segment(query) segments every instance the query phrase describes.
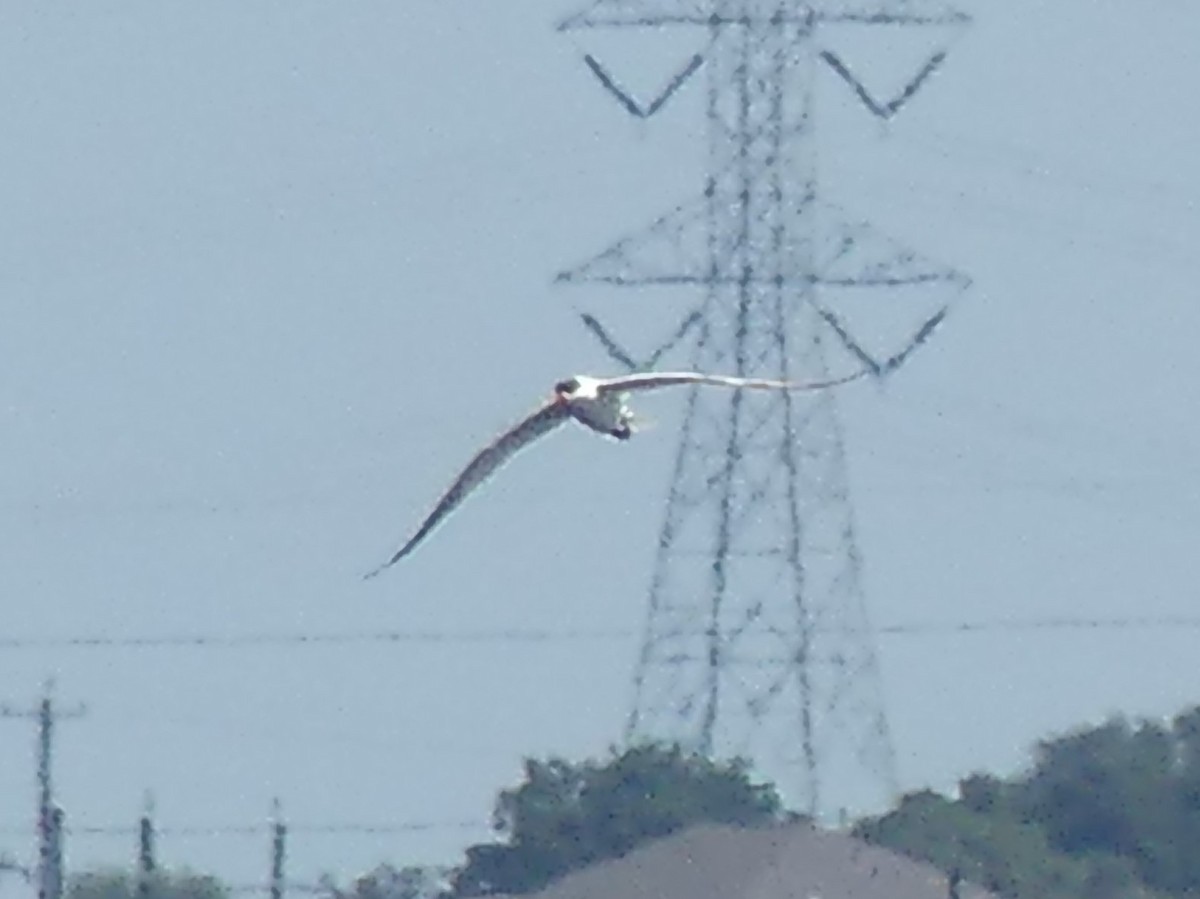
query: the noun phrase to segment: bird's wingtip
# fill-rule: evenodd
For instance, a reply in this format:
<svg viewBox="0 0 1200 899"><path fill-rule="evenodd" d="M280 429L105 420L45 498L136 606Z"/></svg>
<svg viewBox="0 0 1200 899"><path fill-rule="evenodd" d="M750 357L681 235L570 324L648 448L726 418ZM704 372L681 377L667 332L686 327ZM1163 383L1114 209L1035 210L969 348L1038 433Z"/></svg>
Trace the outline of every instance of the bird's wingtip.
<svg viewBox="0 0 1200 899"><path fill-rule="evenodd" d="M380 565L362 575L362 581L370 580L375 578L394 563L395 559L393 559Z"/></svg>
<svg viewBox="0 0 1200 899"><path fill-rule="evenodd" d="M373 579L392 566L409 553L413 547L405 546L392 557L388 560L372 570L363 575L363 580Z"/></svg>

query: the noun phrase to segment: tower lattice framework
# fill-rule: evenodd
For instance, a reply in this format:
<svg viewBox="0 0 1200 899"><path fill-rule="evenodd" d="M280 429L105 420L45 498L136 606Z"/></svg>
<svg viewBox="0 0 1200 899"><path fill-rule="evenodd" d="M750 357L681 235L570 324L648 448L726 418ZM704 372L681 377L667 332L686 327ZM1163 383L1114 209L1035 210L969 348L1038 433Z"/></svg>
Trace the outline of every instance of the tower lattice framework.
<svg viewBox="0 0 1200 899"><path fill-rule="evenodd" d="M817 816L848 806L872 805L895 794L897 778L874 641L869 627L836 392L720 391L696 387L688 396L653 570L626 739L667 739L712 756L746 755L775 780L793 804ZM648 118L699 70L707 76L708 166L701 195L559 277L559 281L636 285L693 285L702 296L671 342L689 345L694 370L797 380L826 378L833 358L850 358L881 373L897 366L943 320L947 304L925 305L882 352L866 348L828 294L884 288L962 292L966 277L929 261L818 199L814 158L813 75L818 64L829 63L874 114L889 118L911 97L946 54L935 54L889 103L876 100L838 56L819 47L816 33L824 21L901 25L964 23L967 18L954 10L901 0L858 7L765 0L602 0L560 24L561 30L692 25L705 35L702 48L656 98L645 103L624 90L599 59L584 57L601 84L634 115ZM638 365L591 315L584 319L613 355L631 368L656 363L666 347Z"/></svg>

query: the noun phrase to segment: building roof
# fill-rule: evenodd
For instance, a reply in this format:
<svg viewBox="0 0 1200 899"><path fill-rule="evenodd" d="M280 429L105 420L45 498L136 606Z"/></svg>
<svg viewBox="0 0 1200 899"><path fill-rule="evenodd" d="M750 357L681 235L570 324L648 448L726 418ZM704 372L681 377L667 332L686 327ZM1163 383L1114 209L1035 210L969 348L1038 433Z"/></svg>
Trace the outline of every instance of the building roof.
<svg viewBox="0 0 1200 899"><path fill-rule="evenodd" d="M820 830L806 823L760 828L747 828L710 824L696 826L639 848L621 858L601 862L561 878L533 896L543 899L946 899L951 894L947 876L934 867L838 832ZM957 890L958 899L997 899L994 894L962 882Z"/></svg>

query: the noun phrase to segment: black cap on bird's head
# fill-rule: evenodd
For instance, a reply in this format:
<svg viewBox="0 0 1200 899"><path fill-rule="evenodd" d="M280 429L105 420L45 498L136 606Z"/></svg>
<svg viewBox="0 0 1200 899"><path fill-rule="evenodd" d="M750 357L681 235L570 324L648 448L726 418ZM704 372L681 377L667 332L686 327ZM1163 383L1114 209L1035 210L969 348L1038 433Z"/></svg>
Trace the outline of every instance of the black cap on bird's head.
<svg viewBox="0 0 1200 899"><path fill-rule="evenodd" d="M580 384L577 378L573 377L567 379L561 380L554 385L554 389L555 393L561 396L573 394L579 390Z"/></svg>

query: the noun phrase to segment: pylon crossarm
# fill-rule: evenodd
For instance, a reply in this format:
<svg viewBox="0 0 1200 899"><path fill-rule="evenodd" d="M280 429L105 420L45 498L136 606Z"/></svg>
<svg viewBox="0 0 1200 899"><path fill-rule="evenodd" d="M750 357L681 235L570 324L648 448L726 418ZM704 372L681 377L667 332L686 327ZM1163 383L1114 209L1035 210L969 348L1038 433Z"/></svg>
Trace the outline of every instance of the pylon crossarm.
<svg viewBox="0 0 1200 899"><path fill-rule="evenodd" d="M695 54L683 68L675 74L664 89L652 100L646 104L641 103L629 92L617 84L612 74L591 54L584 54L584 61L602 86L634 117L643 119L648 118L658 112L672 96L704 62L704 57L700 54Z"/></svg>
<svg viewBox="0 0 1200 899"><path fill-rule="evenodd" d="M947 51L942 50L932 55L918 72L890 101L881 102L874 97L841 59L831 51L825 49L819 53L822 60L852 88L865 107L874 115L885 120L891 120L916 93L930 76L941 66L947 55Z"/></svg>
<svg viewBox="0 0 1200 899"><path fill-rule="evenodd" d="M581 318L584 324L593 334L612 358L633 372L652 370L664 355L676 347L701 319L703 315L697 310L693 310L682 322L674 334L655 351L642 363L637 362L631 355L624 350L595 317L587 313L582 313Z"/></svg>
<svg viewBox="0 0 1200 899"><path fill-rule="evenodd" d="M903 363L933 332L941 323L949 312L949 307L943 307L922 325L914 335L908 346L888 359L884 365L885 374L889 374L899 368Z"/></svg>
<svg viewBox="0 0 1200 899"><path fill-rule="evenodd" d="M950 307L944 306L922 324L909 341L901 350L881 361L870 354L857 342L833 312L821 306L817 306L817 312L836 334L844 347L876 378L883 378L899 369L907 360L931 335L947 316Z"/></svg>
<svg viewBox="0 0 1200 899"><path fill-rule="evenodd" d="M814 304L820 316L836 334L842 344L873 376L880 377L883 373L883 365L868 353L850 334L833 312L824 307Z"/></svg>

